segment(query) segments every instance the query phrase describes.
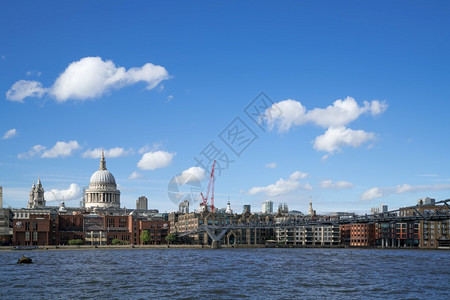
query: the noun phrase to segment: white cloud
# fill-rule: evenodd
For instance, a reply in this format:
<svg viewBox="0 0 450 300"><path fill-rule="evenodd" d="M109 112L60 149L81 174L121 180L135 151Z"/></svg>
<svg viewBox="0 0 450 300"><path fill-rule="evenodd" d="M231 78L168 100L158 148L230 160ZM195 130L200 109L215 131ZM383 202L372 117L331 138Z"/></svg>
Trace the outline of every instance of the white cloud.
<svg viewBox="0 0 450 300"><path fill-rule="evenodd" d="M169 95L167 98L167 102L171 102L173 100L174 96L173 95Z"/></svg>
<svg viewBox="0 0 450 300"><path fill-rule="evenodd" d="M6 93L6 99L12 101L19 102L23 102L23 99L27 97L34 97L41 98L46 92L46 90L39 81L34 81L20 80L13 84L13 85Z"/></svg>
<svg viewBox="0 0 450 300"><path fill-rule="evenodd" d="M83 100L97 98L114 89L118 89L141 82L147 83L147 89L153 89L162 81L171 78L164 67L147 63L141 67L134 67L127 70L123 67L116 67L112 61L108 60L104 61L101 57L86 57L70 64L56 80L53 86L47 89L42 87L42 83L35 81L29 81L21 80L15 83L6 94L8 100L22 102L25 97L42 97L45 93L49 93L56 98L57 102L63 102L72 99Z"/></svg>
<svg viewBox="0 0 450 300"><path fill-rule="evenodd" d="M120 88L140 82L147 82L147 89L152 89L162 81L168 79L169 75L165 68L148 63L141 67L137 68L130 68L128 71L122 67L117 68L111 60L104 61L99 57L86 57L78 61L71 63L61 75L57 79L50 92L56 97L57 101L63 102L69 99L78 99L82 100L100 97L111 89Z"/></svg>
<svg viewBox="0 0 450 300"><path fill-rule="evenodd" d="M274 162L270 163L269 163L264 166L267 168L276 168L277 166L278 165Z"/></svg>
<svg viewBox="0 0 450 300"><path fill-rule="evenodd" d="M329 180L324 180L320 183L320 187L323 189L339 190L340 189L349 189L353 188L353 184L350 182L342 181L332 182L334 181L327 179Z"/></svg>
<svg viewBox="0 0 450 300"><path fill-rule="evenodd" d="M351 146L355 148L359 147L364 143L375 138L375 134L361 130L353 130L348 128L342 127L331 127L322 135L315 138L314 144L314 148L319 151L325 151L331 153L339 149L343 146Z"/></svg>
<svg viewBox="0 0 450 300"><path fill-rule="evenodd" d="M143 154L150 151L154 151L158 150L163 147L163 142L159 141L152 144L152 146L151 148L148 144L139 149L138 152L139 154Z"/></svg>
<svg viewBox="0 0 450 300"><path fill-rule="evenodd" d="M361 196L361 200L370 200L383 197L383 193L380 188L374 187L364 192Z"/></svg>
<svg viewBox="0 0 450 300"><path fill-rule="evenodd" d="M251 188L248 192L249 195L254 195L260 193L264 193L268 196L277 196L290 193L301 188L308 190L312 190L312 187L308 184L301 184L298 180L308 177L308 173L303 173L299 171L295 171L297 172L292 173L288 179L280 179L274 184L269 185L264 187L255 187Z"/></svg>
<svg viewBox="0 0 450 300"><path fill-rule="evenodd" d="M306 110L304 106L299 102L294 100L288 99L289 100L284 100L273 105L265 111L265 118L271 131L277 125L279 132L285 132L289 130L293 125L301 125L307 122L305 114ZM272 113L274 111L279 111L280 109L282 113L274 116Z"/></svg>
<svg viewBox="0 0 450 300"><path fill-rule="evenodd" d="M185 170L179 175L175 177L175 181L179 184L177 185L182 185L195 182L199 182L205 179L206 175L206 171L202 168L198 167L192 167L186 170Z"/></svg>
<svg viewBox="0 0 450 300"><path fill-rule="evenodd" d="M140 173L136 171L134 171L128 178L128 179L133 180L145 177Z"/></svg>
<svg viewBox="0 0 450 300"><path fill-rule="evenodd" d="M343 100L337 100L331 105L324 109L320 108L316 108L307 112L307 119L316 124L325 128L332 127L346 126L346 125L355 120L363 113L369 112L373 115L378 115L385 111L388 108L386 102L381 102L377 100L374 100L370 103L365 101L363 106L359 106L353 97L348 97Z"/></svg>
<svg viewBox="0 0 450 300"><path fill-rule="evenodd" d="M30 71L32 70L28 71L27 70L26 75L28 76L37 75L35 76L40 77L42 74L42 72L34 71Z"/></svg>
<svg viewBox="0 0 450 300"><path fill-rule="evenodd" d="M72 155L72 152L81 148L77 141L71 141L67 142L57 142L54 147L48 150L44 151L44 152L41 157L44 158L49 158L64 157Z"/></svg>
<svg viewBox="0 0 450 300"><path fill-rule="evenodd" d="M394 194L414 193L441 190L450 190L450 184L445 184L423 185L416 185L402 184L395 187L375 187L368 190L364 192L361 196L361 200L370 200Z"/></svg>
<svg viewBox="0 0 450 300"><path fill-rule="evenodd" d="M100 148L90 149L86 151L82 154L82 157L87 158L99 158L101 157L102 149L104 152L105 157L110 158L115 158L132 154L134 152L131 148L127 150L123 148L119 147L115 147L108 150L103 150L105 149Z"/></svg>
<svg viewBox="0 0 450 300"><path fill-rule="evenodd" d="M53 189L44 193L44 196L47 201L67 201L71 200L80 199L82 195L82 190L77 184L73 183L72 183L68 189L63 190Z"/></svg>
<svg viewBox="0 0 450 300"><path fill-rule="evenodd" d="M13 129L11 129L7 131L6 132L3 136L2 139L8 139L13 137L17 135L17 131L14 127Z"/></svg>
<svg viewBox="0 0 450 300"><path fill-rule="evenodd" d="M18 158L21 159L25 159L32 158L32 157L40 155L46 148L45 146L39 145L35 145L27 152L18 154Z"/></svg>
<svg viewBox="0 0 450 300"><path fill-rule="evenodd" d="M384 101L373 100L370 104L370 111L373 116L378 115L382 113L387 110L388 106L388 104Z"/></svg>
<svg viewBox="0 0 450 300"><path fill-rule="evenodd" d="M310 174L299 171L297 171L293 173L290 176L290 178L293 178L294 180L303 179L309 177L309 175Z"/></svg>
<svg viewBox="0 0 450 300"><path fill-rule="evenodd" d="M147 145L145 145L145 146L139 149L138 152L140 154L144 154L144 153L149 151L150 149L151 148Z"/></svg>
<svg viewBox="0 0 450 300"><path fill-rule="evenodd" d="M310 122L325 128L346 126L351 122L357 119L361 114L369 112L373 115L377 115L382 113L389 107L385 101L374 100L370 102L365 101L363 106L359 106L353 97L348 97L343 100L339 99L333 102L333 104L325 108L317 108L307 111L305 107L300 102L290 99L281 101L273 105L272 107L266 110L265 117L269 125L269 129L273 129L273 127L278 126L279 132L284 132L289 130L294 125L302 125L308 122ZM283 113L276 116L269 115L276 105Z"/></svg>
<svg viewBox="0 0 450 300"><path fill-rule="evenodd" d="M173 157L177 154L175 153L171 153L164 151L156 151L154 152L148 152L144 154L143 155L141 159L138 163L137 165L140 169L145 170L152 170L165 167L171 164Z"/></svg>

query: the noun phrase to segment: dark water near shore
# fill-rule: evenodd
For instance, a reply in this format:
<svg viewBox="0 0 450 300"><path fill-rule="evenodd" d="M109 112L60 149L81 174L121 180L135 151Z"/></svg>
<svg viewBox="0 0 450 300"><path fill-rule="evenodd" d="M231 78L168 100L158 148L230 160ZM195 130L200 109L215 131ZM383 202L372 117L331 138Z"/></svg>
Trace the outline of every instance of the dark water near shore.
<svg viewBox="0 0 450 300"><path fill-rule="evenodd" d="M359 299L363 298L418 299L450 299L450 251L339 249L232 249L210 250L174 249L127 249L120 250L8 251L0 252L0 299L88 299L92 298L133 299L166 298L201 299L233 299L240 298L263 299ZM30 265L17 265L16 260L23 255L31 257L34 263Z"/></svg>

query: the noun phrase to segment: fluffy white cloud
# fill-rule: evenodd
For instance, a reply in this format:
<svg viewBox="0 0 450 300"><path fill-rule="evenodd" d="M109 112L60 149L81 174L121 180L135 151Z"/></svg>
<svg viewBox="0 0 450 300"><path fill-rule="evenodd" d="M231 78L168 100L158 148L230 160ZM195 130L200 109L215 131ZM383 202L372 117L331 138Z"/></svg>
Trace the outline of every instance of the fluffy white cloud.
<svg viewBox="0 0 450 300"><path fill-rule="evenodd" d="M322 182L321 180L320 187L323 189L339 190L340 189L349 189L353 188L353 184L351 182L341 181L334 182L331 180L323 180Z"/></svg>
<svg viewBox="0 0 450 300"><path fill-rule="evenodd" d="M44 196L47 201L67 201L71 200L80 199L82 195L82 190L77 184L73 183L72 183L68 189L59 190L57 189L53 189L44 193Z"/></svg>
<svg viewBox="0 0 450 300"><path fill-rule="evenodd" d="M149 151L150 151L150 149L149 145L146 145L144 146L138 150L139 155L140 154L143 154Z"/></svg>
<svg viewBox="0 0 450 300"><path fill-rule="evenodd" d="M264 166L267 168L276 168L277 166L278 165L274 162L270 163L269 163Z"/></svg>
<svg viewBox="0 0 450 300"><path fill-rule="evenodd" d="M177 154L175 153L171 153L164 151L156 151L152 152L148 152L143 155L141 159L138 163L137 165L139 169L146 170L152 170L165 167L171 164L173 157Z"/></svg>
<svg viewBox="0 0 450 300"><path fill-rule="evenodd" d="M139 149L138 152L139 154L143 154L150 151L155 151L161 149L163 145L163 142L160 141L158 142L153 143L151 147L147 144Z"/></svg>
<svg viewBox="0 0 450 300"><path fill-rule="evenodd" d="M343 100L339 99L339 100L334 101L333 105L331 105L324 109L320 108L316 108L307 112L307 119L316 124L325 128L333 126L345 126L349 123L357 119L368 108L364 107L360 107L354 99L350 97L348 97Z"/></svg>
<svg viewBox="0 0 450 300"><path fill-rule="evenodd" d="M140 173L136 171L134 171L128 178L128 179L133 180L141 178L143 178L143 175Z"/></svg>
<svg viewBox="0 0 450 300"><path fill-rule="evenodd" d="M41 157L44 158L49 158L64 157L72 155L72 152L81 148L77 141L71 141L67 142L57 142L54 147L48 150L44 151L44 152Z"/></svg>
<svg viewBox="0 0 450 300"><path fill-rule="evenodd" d="M284 100L273 105L265 111L265 118L267 122L269 129L272 130L277 125L279 132L285 132L289 130L293 125L301 125L307 122L307 119L305 114L306 108L299 102L294 100L288 99L289 100ZM281 114L274 115L273 112L281 110Z"/></svg>
<svg viewBox="0 0 450 300"><path fill-rule="evenodd" d="M175 181L176 181L178 185L182 185L195 182L199 182L205 179L206 175L206 171L202 168L198 167L192 167L186 170L185 170L179 175L175 177Z"/></svg>
<svg viewBox="0 0 450 300"><path fill-rule="evenodd" d="M378 115L384 112L388 106L385 101L374 100L370 102L365 101L360 107L353 97L348 97L343 100L339 99L333 102L333 104L325 108L317 108L307 111L305 107L300 102L290 99L281 101L275 104L270 109L266 110L265 117L269 125L269 129L273 129L276 125L281 133L287 131L294 125L302 125L308 122L318 125L325 128L346 126L351 122L357 119L361 114L370 112L373 115ZM273 116L269 113L274 110L275 105L283 112L277 116Z"/></svg>
<svg viewBox="0 0 450 300"><path fill-rule="evenodd" d="M416 185L402 184L395 187L375 187L368 190L364 192L361 196L361 200L370 200L394 194L413 193L430 191L443 190L450 190L450 184L445 184L423 185Z"/></svg>
<svg viewBox="0 0 450 300"><path fill-rule="evenodd" d="M383 193L380 188L374 187L364 192L361 196L361 200L370 200L383 197Z"/></svg>
<svg viewBox="0 0 450 300"><path fill-rule="evenodd" d="M43 72L35 71L29 70L31 71L27 71L26 74L27 76L31 76L35 75L35 76L39 77L43 74L41 73Z"/></svg>
<svg viewBox="0 0 450 300"><path fill-rule="evenodd" d="M35 156L41 155L41 154L46 148L45 146L39 145L35 145L27 152L18 154L18 158L20 159L24 159L31 158Z"/></svg>
<svg viewBox="0 0 450 300"><path fill-rule="evenodd" d="M280 179L274 184L269 185L264 187L255 187L251 188L248 192L249 195L254 195L260 193L264 193L268 196L277 196L290 193L291 192L297 190L301 188L308 190L312 190L312 187L308 184L301 184L298 180L308 177L308 173L304 173L297 171L290 175L288 179Z"/></svg>
<svg viewBox="0 0 450 300"><path fill-rule="evenodd" d="M25 97L42 97L46 92L55 97L58 102L63 102L72 99L85 100L99 97L111 90L120 88L142 82L146 83L148 89L152 89L158 85L161 81L171 78L164 67L147 63L141 67L135 67L127 70L123 67L116 67L112 61L108 60L104 61L101 57L86 57L70 64L56 80L53 86L47 89L42 87L42 83L35 81L29 81L21 80L15 83L6 94L8 100L22 102Z"/></svg>
<svg viewBox="0 0 450 300"><path fill-rule="evenodd" d="M6 99L12 101L19 102L23 102L23 99L27 97L34 97L41 98L46 92L46 90L39 81L34 81L20 80L13 84L13 85L6 93Z"/></svg>
<svg viewBox="0 0 450 300"><path fill-rule="evenodd" d="M18 159L31 158L37 156L44 158L49 158L64 157L72 155L73 151L77 150L81 148L77 141L62 142L60 141L55 144L52 148L48 150L45 146L40 145L36 145L31 148L28 152L18 154Z"/></svg>
<svg viewBox="0 0 450 300"><path fill-rule="evenodd" d="M125 86L134 84L141 81L147 83L147 88L152 89L163 80L168 79L169 76L165 68L148 63L141 67L137 68L130 68L128 71L122 67L117 68L112 61L104 61L99 57L86 57L78 61L71 63L61 75L57 79L51 91L58 101L65 101L70 98L82 100L99 97L109 90L115 88L120 88Z"/></svg>
<svg viewBox="0 0 450 300"><path fill-rule="evenodd" d="M14 127L13 129L11 129L7 131L6 132L3 136L2 139L8 139L14 137L16 134L17 136L17 131Z"/></svg>
<svg viewBox="0 0 450 300"><path fill-rule="evenodd" d="M314 148L319 151L325 151L331 153L339 149L343 146L351 146L355 148L359 147L364 143L375 138L374 133L368 132L361 130L353 130L348 128L342 127L331 127L322 135L315 138L314 144Z"/></svg>
<svg viewBox="0 0 450 300"><path fill-rule="evenodd" d="M82 154L82 157L87 158L100 158L101 156L102 150L104 151L105 157L111 158L115 158L132 154L134 152L131 148L127 150L123 148L119 147L115 147L108 150L107 149L105 150L101 148L90 149L86 151Z"/></svg>

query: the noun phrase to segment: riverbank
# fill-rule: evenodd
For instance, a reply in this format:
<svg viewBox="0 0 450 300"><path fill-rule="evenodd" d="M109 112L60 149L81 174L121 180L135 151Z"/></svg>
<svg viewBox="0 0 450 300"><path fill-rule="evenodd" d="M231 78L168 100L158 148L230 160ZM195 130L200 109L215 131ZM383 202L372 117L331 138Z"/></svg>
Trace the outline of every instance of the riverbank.
<svg viewBox="0 0 450 300"><path fill-rule="evenodd" d="M58 246L53 245L49 246L0 246L0 251L35 251L58 250L106 250L129 249L207 249L211 249L211 246L207 245L56 245ZM438 248L434 249L426 248L393 248L371 247L351 247L343 245L334 245L316 246L310 245L306 246L298 245L278 245L274 246L260 245L234 245L230 246L222 244L221 249L245 249L268 248L281 248L312 249L372 249L402 250L450 250L450 248Z"/></svg>
<svg viewBox="0 0 450 300"><path fill-rule="evenodd" d="M211 245L55 245L49 246L1 246L0 251L13 251L50 250L84 250L127 249L211 249ZM221 245L221 249L243 249L266 248L347 248L343 245L327 246L319 246L279 245L271 246L260 244L255 245Z"/></svg>

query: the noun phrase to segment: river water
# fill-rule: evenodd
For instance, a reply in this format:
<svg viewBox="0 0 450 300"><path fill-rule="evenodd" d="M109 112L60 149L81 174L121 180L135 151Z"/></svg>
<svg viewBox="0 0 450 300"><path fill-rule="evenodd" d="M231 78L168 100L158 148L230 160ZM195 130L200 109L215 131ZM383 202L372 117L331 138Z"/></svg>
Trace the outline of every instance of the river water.
<svg viewBox="0 0 450 300"><path fill-rule="evenodd" d="M450 299L450 251L362 249L277 249L143 249L15 251L0 251L0 299L138 299L163 298L192 299L352 299ZM17 265L17 259L23 255L33 258L33 265Z"/></svg>

